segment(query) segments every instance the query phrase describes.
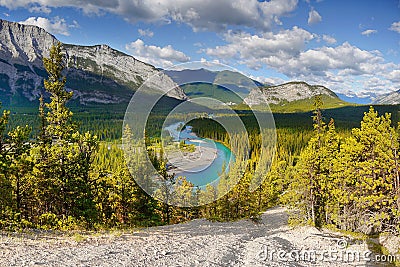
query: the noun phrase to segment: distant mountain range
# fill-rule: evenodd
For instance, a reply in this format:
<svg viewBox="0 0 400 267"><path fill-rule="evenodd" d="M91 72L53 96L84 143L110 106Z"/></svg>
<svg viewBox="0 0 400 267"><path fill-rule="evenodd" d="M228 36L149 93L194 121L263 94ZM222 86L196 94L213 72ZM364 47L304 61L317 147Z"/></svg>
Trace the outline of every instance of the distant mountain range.
<svg viewBox="0 0 400 267"><path fill-rule="evenodd" d="M362 104L373 104L392 105L396 105L400 104L400 90L381 95L377 95L372 93L368 96L363 97L353 96L349 96L342 94L337 94L342 100L353 103Z"/></svg>
<svg viewBox="0 0 400 267"><path fill-rule="evenodd" d="M189 98L200 97L211 97L216 98L223 102L230 105L241 104L244 102L250 106L258 106L267 104L274 105L286 105L291 102L310 99L316 95L323 95L327 96L326 100L330 101L331 98L336 103L343 103L334 92L323 86L317 85L310 85L304 82L291 82L275 86L271 84L264 84L246 77L242 74L226 70L222 71L211 71L203 69L195 70L165 71L173 80L181 86Z"/></svg>
<svg viewBox="0 0 400 267"><path fill-rule="evenodd" d="M338 98L346 101L365 104L370 102L395 104L400 102L400 92L395 92L381 97L371 98L350 98L340 94L336 94L324 86L316 85L310 85L304 82L291 82L280 85L263 84L232 71L212 71L204 69L171 71L158 69L133 57L116 50L106 45L84 46L69 44L63 44L66 60L67 89L74 91L74 97L73 102L83 106L103 104L127 104L134 93L149 77L153 77L151 87L163 92L174 88L165 95L169 98L181 101L200 96L216 98L227 104L242 104L243 101L252 106L262 105L266 103L283 106L289 103L309 99L318 94L324 95L329 102L332 98L332 103L345 103ZM47 57L51 46L59 41L55 37L39 27L24 25L18 23L0 20L0 100L4 106L37 106L37 101L43 89L43 79L47 77L42 61L43 57ZM260 88L262 93L254 88Z"/></svg>
<svg viewBox="0 0 400 267"><path fill-rule="evenodd" d="M400 104L400 90L393 92L383 95L376 97L373 101L374 104L386 104L395 105Z"/></svg>
<svg viewBox="0 0 400 267"><path fill-rule="evenodd" d="M370 96L360 97L356 95L347 96L346 94L336 93L337 96L344 101L351 103L362 104L369 104L373 103L375 98L376 98L376 95L372 94Z"/></svg>
<svg viewBox="0 0 400 267"><path fill-rule="evenodd" d="M202 68L198 69L172 70L165 70L164 72L180 85L189 83L198 82L212 82L216 83L220 85L230 85L234 84L238 86L238 87L247 88L254 86L264 86L265 84L259 82L253 79L248 78L242 74L228 70L217 71L213 71Z"/></svg>
<svg viewBox="0 0 400 267"><path fill-rule="evenodd" d="M236 104L242 103L244 98L248 96L253 89L263 86L265 85L249 78L240 73L227 70L217 71L212 71L202 68L198 69L188 69L176 71L177 70L165 70L164 72L174 80L184 91L189 98L204 97L209 97L220 100L225 103Z"/></svg>

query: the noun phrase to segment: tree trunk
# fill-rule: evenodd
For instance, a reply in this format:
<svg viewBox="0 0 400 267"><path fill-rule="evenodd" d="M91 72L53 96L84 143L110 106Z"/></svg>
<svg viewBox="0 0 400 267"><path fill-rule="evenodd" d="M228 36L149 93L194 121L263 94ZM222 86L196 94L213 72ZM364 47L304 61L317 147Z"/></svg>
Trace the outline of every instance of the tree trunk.
<svg viewBox="0 0 400 267"><path fill-rule="evenodd" d="M16 174L16 205L17 210L19 214L18 217L19 222L21 219L21 198L20 179L19 174Z"/></svg>

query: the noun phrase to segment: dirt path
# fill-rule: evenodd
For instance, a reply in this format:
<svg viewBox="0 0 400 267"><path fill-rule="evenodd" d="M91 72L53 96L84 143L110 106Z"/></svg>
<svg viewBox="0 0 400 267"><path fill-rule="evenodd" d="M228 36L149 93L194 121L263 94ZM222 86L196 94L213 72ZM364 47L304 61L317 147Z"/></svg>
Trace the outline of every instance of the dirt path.
<svg viewBox="0 0 400 267"><path fill-rule="evenodd" d="M314 228L304 227L292 229L287 226L287 214L284 208L275 208L267 211L262 217L262 221L258 224L245 220L229 223L212 223L205 220L195 220L186 224L174 225L144 229L133 233L111 234L69 237L59 236L8 234L3 233L0 237L0 266L250 266L381 266L376 263L364 261L363 255L367 249L366 245L356 241L342 239L338 236L328 232L321 232ZM347 260L343 258L344 251L352 253L357 252L361 254L360 260L351 257ZM336 259L334 254L328 255L326 251L333 252L338 251ZM309 259L302 260L305 255L310 255ZM325 252L323 261L321 254Z"/></svg>

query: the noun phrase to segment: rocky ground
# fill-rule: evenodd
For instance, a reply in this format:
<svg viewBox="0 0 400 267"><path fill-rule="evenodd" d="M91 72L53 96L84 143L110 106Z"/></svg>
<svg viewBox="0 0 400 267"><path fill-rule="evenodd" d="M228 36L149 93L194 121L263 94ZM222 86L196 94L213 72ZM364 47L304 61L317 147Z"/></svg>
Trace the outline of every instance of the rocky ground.
<svg viewBox="0 0 400 267"><path fill-rule="evenodd" d="M268 210L263 216L260 224L248 220L226 223L213 223L202 219L183 224L157 227L126 232L118 232L86 235L82 233L72 235L48 233L30 233L20 234L2 232L0 238L0 266L250 266L388 266L376 262L375 254L371 254L369 247L365 242L355 240L326 230L320 231L311 227L300 227L292 228L287 225L288 214L284 208L276 208Z"/></svg>

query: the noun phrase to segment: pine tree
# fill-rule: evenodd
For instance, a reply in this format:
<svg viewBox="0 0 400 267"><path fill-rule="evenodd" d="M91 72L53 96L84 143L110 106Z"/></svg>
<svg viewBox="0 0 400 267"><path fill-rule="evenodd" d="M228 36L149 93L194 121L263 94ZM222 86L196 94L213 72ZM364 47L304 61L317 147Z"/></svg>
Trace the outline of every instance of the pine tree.
<svg viewBox="0 0 400 267"><path fill-rule="evenodd" d="M343 196L337 196L342 206L337 217L339 219L338 223L349 229L362 231L368 233L377 232L390 229L394 231L398 222L397 191L396 193L397 173L396 166L397 156L394 152L399 148L397 131L391 125L390 113L384 116L378 116L378 114L371 106L369 111L365 113L360 128L353 129L351 136L346 139L339 154L337 172L337 185L341 185L341 188Z"/></svg>
<svg viewBox="0 0 400 267"><path fill-rule="evenodd" d="M217 200L217 191L215 187L211 184L207 184L205 190L201 190L199 193L199 203L202 207L202 213L204 217L208 219L212 219L216 217L217 216L216 211L216 205L215 201Z"/></svg>
<svg viewBox="0 0 400 267"><path fill-rule="evenodd" d="M0 215L0 221L3 218L9 221L9 225L15 225L21 223L21 214L26 218L28 217L27 207L30 203L28 202L30 186L30 181L29 177L32 166L29 156L30 148L29 137L31 130L29 126L22 127L18 126L14 129L5 134L6 127L8 123L9 115L9 111L4 111L3 115L0 119L0 204L1 208Z"/></svg>
<svg viewBox="0 0 400 267"><path fill-rule="evenodd" d="M6 137L6 128L8 123L9 117L10 112L4 110L0 119L0 224L4 224L3 220L9 218L11 211L10 205L12 201L12 189L11 191L12 186L9 177L10 167L11 163L8 155L9 153L9 146L8 141Z"/></svg>
<svg viewBox="0 0 400 267"><path fill-rule="evenodd" d="M185 177L180 176L176 178L175 183L173 189L173 195L172 204L177 207L174 208L174 222L181 222L189 220L192 217L194 210L190 207L195 204L194 202L195 200L194 187L193 183L187 181Z"/></svg>
<svg viewBox="0 0 400 267"><path fill-rule="evenodd" d="M175 174L168 174L167 171L165 162L161 162L159 165L160 183L159 189L155 193L155 197L161 201L160 205L161 205L162 214L164 223L169 224L171 221L172 214L173 212L173 208L171 204L174 198L174 188L176 181Z"/></svg>
<svg viewBox="0 0 400 267"><path fill-rule="evenodd" d="M130 216L132 223L138 226L150 226L159 224L161 220L156 211L158 204L158 202L149 195L154 193L154 187L153 177L155 173L154 168L159 167L161 160L158 159L155 153L151 159L154 163L154 167L147 162L147 151L143 151L141 145L143 144L134 140L132 132L128 124L124 127L123 139L125 160L124 163L126 170L130 177L130 187L134 201Z"/></svg>
<svg viewBox="0 0 400 267"><path fill-rule="evenodd" d="M5 110L4 110L1 117L0 118L0 172L1 170L0 175L5 179L6 174L8 170L9 164L7 160L8 143L7 142L5 134L6 132L7 125L9 120L9 116L10 112ZM1 108L1 102L0 104L0 110Z"/></svg>
<svg viewBox="0 0 400 267"><path fill-rule="evenodd" d="M27 126L23 127L17 126L16 128L8 133L9 137L10 153L9 153L11 165L10 166L9 178L12 184L14 203L14 208L18 221L20 221L22 216L23 217L28 220L28 209L30 204L31 188L32 185L30 176L33 165L29 157L31 146L29 140L29 136L31 132L31 128Z"/></svg>
<svg viewBox="0 0 400 267"><path fill-rule="evenodd" d="M325 209L324 208L325 214L324 223L331 223L332 221L331 217L334 213L333 208L337 204L334 192L338 189L335 183L335 179L336 163L339 156L340 150L341 140L337 132L335 126L334 121L332 118L328 124L328 130L325 135L325 140L322 154L324 158L323 158L321 167L325 174L324 179L322 182L322 187L324 199ZM337 190L336 192L340 194Z"/></svg>
<svg viewBox="0 0 400 267"><path fill-rule="evenodd" d="M96 215L91 188L92 184L89 174L93 156L97 148L97 138L89 133L81 134L72 119L73 114L65 104L72 98L73 92L67 92L65 88L66 78L63 74L64 68L63 56L61 42L51 48L49 58L44 58L43 63L49 76L44 82L45 89L50 95L51 103L44 103L42 96L40 101L39 114L41 121L41 130L37 145L34 152L35 166L34 174L38 185L36 193L37 205L37 215L52 213L58 216L62 221L71 217L79 220L83 219L87 227L92 226Z"/></svg>
<svg viewBox="0 0 400 267"><path fill-rule="evenodd" d="M1 170L0 175L5 176L7 172L8 168L7 158L6 157L8 149L8 146L5 135L10 113L9 111L4 110L1 117L0 118L0 172ZM1 109L1 102L0 104L0 111Z"/></svg>
<svg viewBox="0 0 400 267"><path fill-rule="evenodd" d="M314 135L309 141L307 146L300 154L299 160L295 168L294 180L291 185L292 193L292 203L295 203L301 210L305 212L305 219L310 220L313 225L319 227L326 223L328 218L327 207L330 196L329 197L330 182L333 170L332 163L339 149L338 138L335 129L333 119L329 124L328 131L326 131L326 125L323 120L321 109L322 102L320 96L315 98L315 109L313 118L314 124Z"/></svg>

